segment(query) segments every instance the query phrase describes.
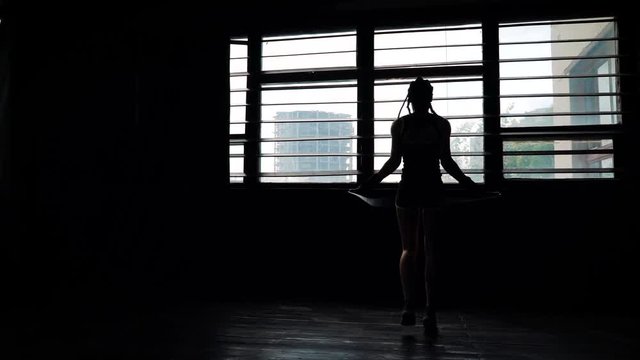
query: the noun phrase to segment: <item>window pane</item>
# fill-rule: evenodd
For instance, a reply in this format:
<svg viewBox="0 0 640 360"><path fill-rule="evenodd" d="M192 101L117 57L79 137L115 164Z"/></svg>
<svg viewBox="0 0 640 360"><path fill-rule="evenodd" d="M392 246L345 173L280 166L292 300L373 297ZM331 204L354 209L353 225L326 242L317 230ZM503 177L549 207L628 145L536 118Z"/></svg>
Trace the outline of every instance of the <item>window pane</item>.
<svg viewBox="0 0 640 360"><path fill-rule="evenodd" d="M247 56L247 45L237 44L230 44L230 58L248 57Z"/></svg>
<svg viewBox="0 0 640 360"><path fill-rule="evenodd" d="M606 19L595 22L564 24L551 21L544 24L532 25L508 26L500 28L500 49L501 126L505 127L614 124L620 121L619 116L614 113L619 111L619 89L617 71L617 40L604 40L616 37L615 23ZM544 60L545 58L566 57L577 57L565 60ZM543 96L514 97L509 95L525 95L527 94ZM555 116L539 117L546 114L560 114ZM527 77L545 77L540 79L527 79ZM512 61L515 59L527 59L527 61ZM544 96L546 94L554 94L563 96ZM506 42L521 42L510 45Z"/></svg>
<svg viewBox="0 0 640 360"><path fill-rule="evenodd" d="M467 173L469 174L465 174L470 177L474 182L479 183L484 183L484 174ZM442 179L444 183L459 183L453 177L447 174L443 174Z"/></svg>
<svg viewBox="0 0 640 360"><path fill-rule="evenodd" d="M433 48L411 49L383 50L375 50L375 67L402 66L433 65L443 65L447 64L454 65L461 62L468 63L473 63L480 62L482 57L482 50L481 46L464 46L452 48Z"/></svg>
<svg viewBox="0 0 640 360"><path fill-rule="evenodd" d="M343 87L315 89L278 90L277 86L263 92L263 101L276 104L285 103L297 103L341 101L352 101L352 104L311 104L289 105L263 105L262 110L263 118L275 122L261 124L262 138L303 139L334 137L354 137L357 125L355 121L328 121L339 119L353 119L357 113L356 103L357 92L355 87ZM355 156L308 156L308 154L355 154L357 150L355 138L345 140L273 141L261 143L261 153L268 156L261 157L260 172L271 175L261 177L260 181L276 183L336 183L355 182L357 162ZM316 176L324 171L329 176ZM272 176L281 172L284 176ZM294 156L278 156L277 154L288 155ZM345 173L339 175L334 173Z"/></svg>
<svg viewBox="0 0 640 360"><path fill-rule="evenodd" d="M244 169L244 158L240 157L233 157L229 159L230 173L235 174L239 174L243 173Z"/></svg>
<svg viewBox="0 0 640 360"><path fill-rule="evenodd" d="M600 150L613 149L613 144L611 139L600 139L596 140L539 140L503 141L503 151L518 152L526 151L569 150Z"/></svg>
<svg viewBox="0 0 640 360"><path fill-rule="evenodd" d="M288 70L315 69L341 67L352 67L356 65L356 55L354 51L349 53L326 54L304 55L263 58L262 66L264 71Z"/></svg>
<svg viewBox="0 0 640 360"><path fill-rule="evenodd" d="M288 157L263 157L261 160L261 172L276 173L284 172L288 173L293 172L335 171L352 170L356 162L356 156L323 156L319 157L305 156L290 156Z"/></svg>
<svg viewBox="0 0 640 360"><path fill-rule="evenodd" d="M247 72L247 59L230 59L230 64L229 62L230 69L230 73L242 73Z"/></svg>
<svg viewBox="0 0 640 360"><path fill-rule="evenodd" d="M230 122L245 122L246 120L246 107L244 106L231 106L230 109Z"/></svg>
<svg viewBox="0 0 640 360"><path fill-rule="evenodd" d="M298 39L300 36L265 38L262 44L263 57L262 60L263 71L306 69L313 69L337 67L352 67L356 65L356 41L355 32L351 32L349 36L330 36L333 34L319 34L313 36L326 36L328 37ZM346 34L341 33L335 35Z"/></svg>
<svg viewBox="0 0 640 360"><path fill-rule="evenodd" d="M607 108L606 111L617 111L616 96L556 96L554 97L503 97L501 103L501 110L502 116L509 116L509 114L541 115L553 113L588 113L598 111L601 104L606 104Z"/></svg>
<svg viewBox="0 0 640 360"><path fill-rule="evenodd" d="M231 125L230 123L230 134L244 134L245 132L245 124L236 124L232 123Z"/></svg>
<svg viewBox="0 0 640 360"><path fill-rule="evenodd" d="M554 85L552 79L523 79L521 80L502 80L500 83L502 95L515 95L538 94L554 94ZM600 76L594 77L586 77L572 80L584 82L584 84L598 84L590 88L586 86L583 88L590 93L607 93L616 91L617 81L617 77L609 76ZM559 84L556 87L560 93L560 89ZM565 79L555 80L558 81L565 81Z"/></svg>
<svg viewBox="0 0 640 360"><path fill-rule="evenodd" d="M354 86L350 87L323 88L317 89L303 89L281 90L263 90L262 95L262 104L298 103L311 103L334 102L343 102L347 99L357 99L357 88Z"/></svg>
<svg viewBox="0 0 640 360"><path fill-rule="evenodd" d="M590 168L607 168L611 166L604 166L609 163L607 161L613 159L613 154L601 154L583 154L567 155L563 154L559 155L527 155L505 156L504 163L505 169L509 170L514 169L553 169ZM605 165L602 164L604 160Z"/></svg>
<svg viewBox="0 0 640 360"><path fill-rule="evenodd" d="M597 56L609 55L610 56L616 55L617 41L613 40L605 41L590 41L580 42L558 43L542 43L526 44L504 45L500 45L500 54L501 60L512 59L520 59L550 57L582 57L591 55L585 53L585 49L592 47L599 47L602 49L598 52Z"/></svg>
<svg viewBox="0 0 640 360"><path fill-rule="evenodd" d="M245 105L246 103L246 92L231 92L230 95L230 104L233 105Z"/></svg>
<svg viewBox="0 0 640 360"><path fill-rule="evenodd" d="M501 126L506 127L554 126L582 125L605 124L614 124L620 122L620 115L601 113L602 114L588 115L565 115L543 116L509 116L509 114L505 114L501 119Z"/></svg>
<svg viewBox="0 0 640 360"><path fill-rule="evenodd" d="M262 138L276 138L301 139L316 138L339 137L351 137L355 135L356 127L356 122L319 122L306 121L299 123L267 123L261 125L261 132Z"/></svg>
<svg viewBox="0 0 640 360"><path fill-rule="evenodd" d="M263 56L270 56L296 54L341 51L355 51L356 47L356 39L355 32L345 32L341 33L333 33L293 36L267 37L263 40L262 48ZM295 39L300 37L304 37L304 39Z"/></svg>
<svg viewBox="0 0 640 360"><path fill-rule="evenodd" d="M244 150L244 145L229 145L229 152L230 155L229 160L229 167L230 177L229 179L230 183L244 183L244 156L243 158Z"/></svg>
<svg viewBox="0 0 640 360"><path fill-rule="evenodd" d="M583 59L576 62L576 60L547 60L502 62L499 67L501 77L522 77L543 76L547 77L554 76L592 76L597 73L597 69L605 62L610 62L611 64L606 71L598 74L607 75L612 75L617 74L614 59ZM561 81L558 78L559 84L551 84L558 86L566 83L568 79Z"/></svg>
<svg viewBox="0 0 640 360"><path fill-rule="evenodd" d="M377 135L389 135L391 134L391 130L392 120L380 121L379 122L378 120L374 122L374 134Z"/></svg>
<svg viewBox="0 0 640 360"><path fill-rule="evenodd" d="M374 45L375 49L388 48L394 48L408 46L437 46L473 44L482 44L482 34L480 26L475 24L476 28L469 28L475 25L467 25L463 28L455 26L414 28L403 30L410 30L410 32L397 32L399 29L391 29L386 32L383 30L377 30L374 39Z"/></svg>
<svg viewBox="0 0 640 360"><path fill-rule="evenodd" d="M390 153L391 149L391 138L385 138L383 139L374 139L374 143L375 153Z"/></svg>
<svg viewBox="0 0 640 360"><path fill-rule="evenodd" d="M484 148L484 137L480 136L466 137L459 136L461 137L452 137L450 141L450 147L452 153L460 152L458 153L469 152L482 152Z"/></svg>
<svg viewBox="0 0 640 360"><path fill-rule="evenodd" d="M602 139L600 140L559 140L537 141L504 141L503 146L504 153L503 164L506 173L510 173L509 177L539 178L543 179L576 178L598 178L605 177L606 171L601 173L601 169L613 170L613 144L611 139ZM581 152L573 154L566 154L571 151ZM546 172L534 172L537 170L546 170ZM591 175L588 169L594 169ZM539 155L534 152L545 152ZM584 170L579 172L572 173L576 170ZM561 151L565 153L555 153ZM524 152L520 155L516 153Z"/></svg>
<svg viewBox="0 0 640 360"><path fill-rule="evenodd" d="M553 174L543 173L511 173L505 172L504 177L508 179L573 179L614 179L614 172L589 173L557 173Z"/></svg>
<svg viewBox="0 0 640 360"><path fill-rule="evenodd" d="M265 154L297 154L302 153L306 154L313 153L338 153L347 154L356 153L356 139L350 139L348 140L320 140L298 141L286 141L264 142L261 145L261 152Z"/></svg>
<svg viewBox="0 0 640 360"><path fill-rule="evenodd" d="M244 146L242 145L230 145L229 150L230 154L233 155L243 155L244 153Z"/></svg>
<svg viewBox="0 0 640 360"><path fill-rule="evenodd" d="M355 119L357 114L357 105L355 102L351 104L312 104L290 105L262 105L262 119L266 121L272 121L298 119L304 120L305 119Z"/></svg>
<svg viewBox="0 0 640 360"><path fill-rule="evenodd" d="M230 79L230 90L245 89L247 86L247 77L245 76L231 76Z"/></svg>
<svg viewBox="0 0 640 360"><path fill-rule="evenodd" d="M590 19L583 19L590 22L586 23L557 24L553 21L550 21L545 24L533 25L523 25L504 27L500 28L499 32L500 42L531 42L535 41L566 40L573 40L597 38L608 38L612 35L603 31L614 24L608 19L604 19L594 22Z"/></svg>
<svg viewBox="0 0 640 360"><path fill-rule="evenodd" d="M264 183L356 183L357 175L341 175L339 176L305 176L289 177L285 176L279 177L261 177L260 181Z"/></svg>
<svg viewBox="0 0 640 360"><path fill-rule="evenodd" d="M458 62L480 63L482 59L482 35L480 26L475 28L447 27L431 27L407 29L377 30L374 36L374 67L396 66L404 66L444 64L453 65ZM406 32L396 32L399 30L411 30Z"/></svg>

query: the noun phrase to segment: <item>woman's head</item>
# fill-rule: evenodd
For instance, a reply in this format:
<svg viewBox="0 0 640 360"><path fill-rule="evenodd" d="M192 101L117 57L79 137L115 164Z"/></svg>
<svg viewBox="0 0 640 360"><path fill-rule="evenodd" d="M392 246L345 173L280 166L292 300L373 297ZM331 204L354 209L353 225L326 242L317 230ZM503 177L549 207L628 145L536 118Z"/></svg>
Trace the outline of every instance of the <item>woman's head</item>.
<svg viewBox="0 0 640 360"><path fill-rule="evenodd" d="M412 82L409 87L408 94L407 98L413 109L413 110L417 112L422 111L427 111L430 107L431 102L433 98L433 88L429 81L419 77Z"/></svg>
<svg viewBox="0 0 640 360"><path fill-rule="evenodd" d="M408 112L412 113L409 103L415 112L420 113L426 113L430 109L432 113L437 115L433 109L431 104L433 97L433 88L430 82L420 77L417 78L417 79L410 83L409 89L406 97L398 113L398 119L406 103Z"/></svg>

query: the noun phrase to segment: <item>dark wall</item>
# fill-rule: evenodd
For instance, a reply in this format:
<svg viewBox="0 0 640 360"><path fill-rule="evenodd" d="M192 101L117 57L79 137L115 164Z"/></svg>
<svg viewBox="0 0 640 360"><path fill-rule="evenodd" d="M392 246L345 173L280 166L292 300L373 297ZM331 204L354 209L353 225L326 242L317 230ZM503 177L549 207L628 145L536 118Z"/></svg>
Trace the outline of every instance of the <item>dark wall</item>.
<svg viewBox="0 0 640 360"><path fill-rule="evenodd" d="M10 214L10 277L23 301L155 301L197 299L242 299L306 298L399 304L401 292L396 268L400 246L393 210L368 208L339 189L228 189L227 180L227 34L233 29L273 27L273 22L251 22L237 13L242 4L226 7L140 5L126 8L62 6L40 9L13 8L7 19L12 37L8 164L3 180L6 212ZM438 248L438 282L442 304L562 305L609 303L631 304L638 299L630 285L637 280L638 227L635 212L624 207L637 204L636 173L628 169L622 181L603 184L573 183L552 184L516 183L504 188L502 201L462 205L442 213ZM336 10L334 1L315 14L339 22L355 18L357 6ZM637 151L630 141L625 153L631 165ZM266 11L262 19L279 19L283 13ZM629 126L629 138L634 139L637 127ZM366 8L367 16L386 12ZM395 12L395 19L402 19L405 9ZM440 11L452 11L440 4Z"/></svg>
<svg viewBox="0 0 640 360"><path fill-rule="evenodd" d="M12 57L14 81L12 87L10 173L6 178L11 187L15 236L20 239L17 245L19 286L32 299L66 297L70 292L88 298L146 294L147 288L171 292L164 283L177 281L204 251L195 250L203 239L209 241L220 229L200 233L202 220L211 218L213 194L224 192L225 157L226 143L224 113L215 86L228 81L222 70L227 58L218 56L216 45L224 36L215 26L163 7L104 8L48 7L37 12L15 7L9 19L15 39Z"/></svg>
<svg viewBox="0 0 640 360"><path fill-rule="evenodd" d="M617 185L570 184L554 187L523 184L504 189L504 199L451 206L439 214L440 224L436 248L438 288L442 305L471 305L587 307L596 304L631 304L635 298L629 285L637 276L637 227L622 206L630 202ZM393 209L371 208L345 192L330 190L273 190L261 192L232 192L231 214L238 214L229 221L233 229L226 246L221 282L237 294L331 299L349 299L399 305L401 293L397 271L400 243Z"/></svg>

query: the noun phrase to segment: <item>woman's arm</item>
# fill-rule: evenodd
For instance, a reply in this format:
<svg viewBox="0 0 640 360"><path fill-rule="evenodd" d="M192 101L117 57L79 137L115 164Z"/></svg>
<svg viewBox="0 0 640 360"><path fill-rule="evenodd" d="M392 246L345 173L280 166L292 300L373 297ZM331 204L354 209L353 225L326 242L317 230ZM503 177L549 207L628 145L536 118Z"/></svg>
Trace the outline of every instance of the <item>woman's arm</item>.
<svg viewBox="0 0 640 360"><path fill-rule="evenodd" d="M464 174L458 165L453 159L451 155L450 144L451 127L448 121L442 118L442 128L440 132L441 139L440 140L441 147L440 152L440 160L443 168L461 184L471 188L476 185L470 178Z"/></svg>
<svg viewBox="0 0 640 360"><path fill-rule="evenodd" d="M404 121L399 119L392 123L391 130L391 134L392 140L390 157L389 158L378 172L373 175L362 184L359 189L369 188L381 182L385 178L396 170L401 163L400 140L401 133L400 128L400 121Z"/></svg>

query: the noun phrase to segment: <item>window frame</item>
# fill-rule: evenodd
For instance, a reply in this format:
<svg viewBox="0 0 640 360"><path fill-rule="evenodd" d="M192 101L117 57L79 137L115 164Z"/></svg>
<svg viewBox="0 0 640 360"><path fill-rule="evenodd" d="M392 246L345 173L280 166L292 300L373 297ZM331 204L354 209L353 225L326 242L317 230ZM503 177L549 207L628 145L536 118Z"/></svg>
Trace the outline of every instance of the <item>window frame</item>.
<svg viewBox="0 0 640 360"><path fill-rule="evenodd" d="M579 182L607 183L620 179L624 169L623 158L619 154L622 147L623 124L625 120L624 109L624 69L626 65L622 60L625 47L618 16L603 13L602 17L611 18L618 28L618 72L620 93L618 98L621 123L602 125L579 125L580 133L590 138L596 134L604 134L612 139L615 164L612 178L541 179L521 178L507 178L503 172L503 141L534 137L545 138L552 136L562 136L577 131L574 126L560 126L533 128L501 128L499 58L499 24L505 22L520 22L562 20L577 20L597 16L576 14L559 17L539 16L528 19L508 19L484 16L480 19L468 19L439 24L443 26L474 23L480 23L482 31L482 64L459 66L455 73L438 68L374 69L374 34L376 28L411 26L415 24L360 24L355 26L356 35L356 67L347 69L333 69L314 71L261 71L261 48L263 36L277 34L273 31L257 32L247 35L249 46L247 108L244 163L244 183L229 183L233 187L316 188L352 188L356 183L321 183L317 182L295 183L259 182L260 159L260 88L262 83L321 81L356 79L358 108L357 113L357 152L353 154L357 159L357 184L362 182L374 173L374 93L375 80L383 76L404 77L416 77L480 75L483 83L484 99L484 185L488 188L501 188L509 184L534 182L538 183ZM354 31L354 26L342 26L338 28L312 28L302 32L310 34L333 31ZM381 188L395 187L394 183L380 183ZM448 189L459 185L455 184L445 184ZM284 35L293 33L287 30Z"/></svg>

